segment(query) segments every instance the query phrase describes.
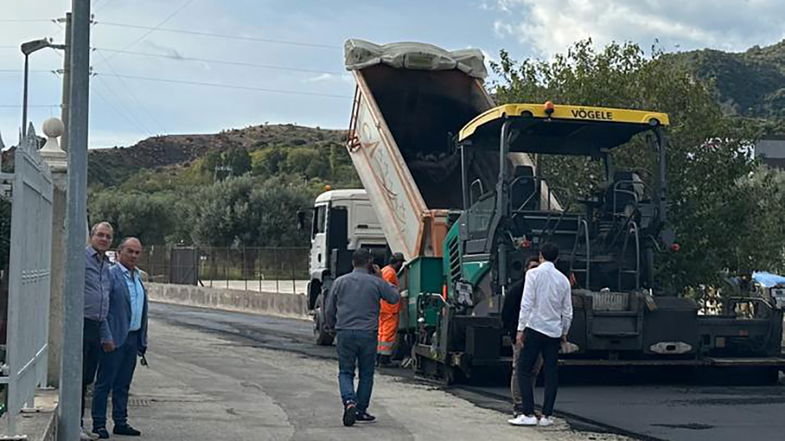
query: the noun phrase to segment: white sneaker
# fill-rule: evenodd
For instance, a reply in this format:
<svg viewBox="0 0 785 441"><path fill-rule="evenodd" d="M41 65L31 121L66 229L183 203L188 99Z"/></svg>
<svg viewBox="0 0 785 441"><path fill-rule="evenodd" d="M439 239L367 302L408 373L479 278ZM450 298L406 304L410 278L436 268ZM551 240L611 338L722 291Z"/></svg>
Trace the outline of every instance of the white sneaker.
<svg viewBox="0 0 785 441"><path fill-rule="evenodd" d="M82 428L81 430L80 437L80 441L90 441L97 440L98 438L97 434L89 433Z"/></svg>
<svg viewBox="0 0 785 441"><path fill-rule="evenodd" d="M515 426L536 426L538 422L537 418L534 416L527 416L522 414L512 419L508 419L508 423Z"/></svg>
<svg viewBox="0 0 785 441"><path fill-rule="evenodd" d="M545 427L553 425L554 423L552 419L548 417L542 416L544 417L540 418L537 424L538 426Z"/></svg>

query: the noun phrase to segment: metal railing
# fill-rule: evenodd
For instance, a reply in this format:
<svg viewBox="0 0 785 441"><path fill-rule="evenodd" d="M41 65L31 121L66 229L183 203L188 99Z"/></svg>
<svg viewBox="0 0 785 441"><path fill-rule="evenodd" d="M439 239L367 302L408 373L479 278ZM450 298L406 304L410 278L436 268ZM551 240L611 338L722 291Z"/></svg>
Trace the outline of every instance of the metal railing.
<svg viewBox="0 0 785 441"><path fill-rule="evenodd" d="M160 245L146 246L138 265L148 274L149 281L163 283L187 284L218 288L234 289L263 292L304 293L308 278L309 248L281 248L247 247L228 248L222 247L187 247Z"/></svg>

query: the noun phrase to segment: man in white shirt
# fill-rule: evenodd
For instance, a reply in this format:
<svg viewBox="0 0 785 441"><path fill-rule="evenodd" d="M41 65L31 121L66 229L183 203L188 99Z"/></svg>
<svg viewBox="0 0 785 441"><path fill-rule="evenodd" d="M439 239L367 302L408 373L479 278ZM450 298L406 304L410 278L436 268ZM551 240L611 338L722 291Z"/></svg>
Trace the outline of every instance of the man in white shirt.
<svg viewBox="0 0 785 441"><path fill-rule="evenodd" d="M523 347L517 366L523 403L523 414L516 418L515 425L532 425L548 426L552 424L552 416L558 385L558 354L562 340L566 340L573 314L570 281L554 265L559 253L558 247L551 243L545 243L540 249L540 265L526 273L518 326L516 344ZM545 393L542 411L544 415L538 420L534 414L534 402L532 381L532 369L539 355L542 355L544 363Z"/></svg>

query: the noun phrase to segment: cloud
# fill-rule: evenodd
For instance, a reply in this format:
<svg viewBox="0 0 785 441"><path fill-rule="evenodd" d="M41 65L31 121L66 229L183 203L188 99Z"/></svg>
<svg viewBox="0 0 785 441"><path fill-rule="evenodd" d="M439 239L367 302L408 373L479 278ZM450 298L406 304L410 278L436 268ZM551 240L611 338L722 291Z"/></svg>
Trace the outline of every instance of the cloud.
<svg viewBox="0 0 785 441"><path fill-rule="evenodd" d="M545 2L534 0L498 0L496 6L500 16L493 24L494 32L503 37L512 37L525 46L546 57L563 51L575 41L591 37L596 43L603 45L611 41L633 41L644 47L654 44L667 51L696 49L708 47L732 51L742 51L754 45L768 45L784 38L785 17L780 0L725 0L721 6L716 0L695 0L679 3L650 0L631 2L623 0L563 0L559 2Z"/></svg>
<svg viewBox="0 0 785 441"><path fill-rule="evenodd" d="M331 74L327 73L323 73L318 75L304 80L305 82L314 83L334 80L338 78L338 75Z"/></svg>
<svg viewBox="0 0 785 441"><path fill-rule="evenodd" d="M324 73L305 79L304 82L309 83L320 83L327 82L338 81L349 84L354 84L354 80L350 74L346 73L342 74L337 74Z"/></svg>

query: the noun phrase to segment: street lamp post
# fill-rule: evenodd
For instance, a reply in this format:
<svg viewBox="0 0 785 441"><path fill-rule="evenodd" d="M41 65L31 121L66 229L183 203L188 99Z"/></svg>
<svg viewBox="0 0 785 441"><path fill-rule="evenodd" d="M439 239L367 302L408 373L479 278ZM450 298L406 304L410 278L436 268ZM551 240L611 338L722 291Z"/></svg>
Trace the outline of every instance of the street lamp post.
<svg viewBox="0 0 785 441"><path fill-rule="evenodd" d="M28 67L29 63L29 55L34 52L49 47L59 49L65 49L65 45L58 45L52 44L50 39L38 39L22 43L21 50L25 57L24 70L23 100L22 111L22 132L23 138L27 133L27 121L28 99L28 79L29 71Z"/></svg>

